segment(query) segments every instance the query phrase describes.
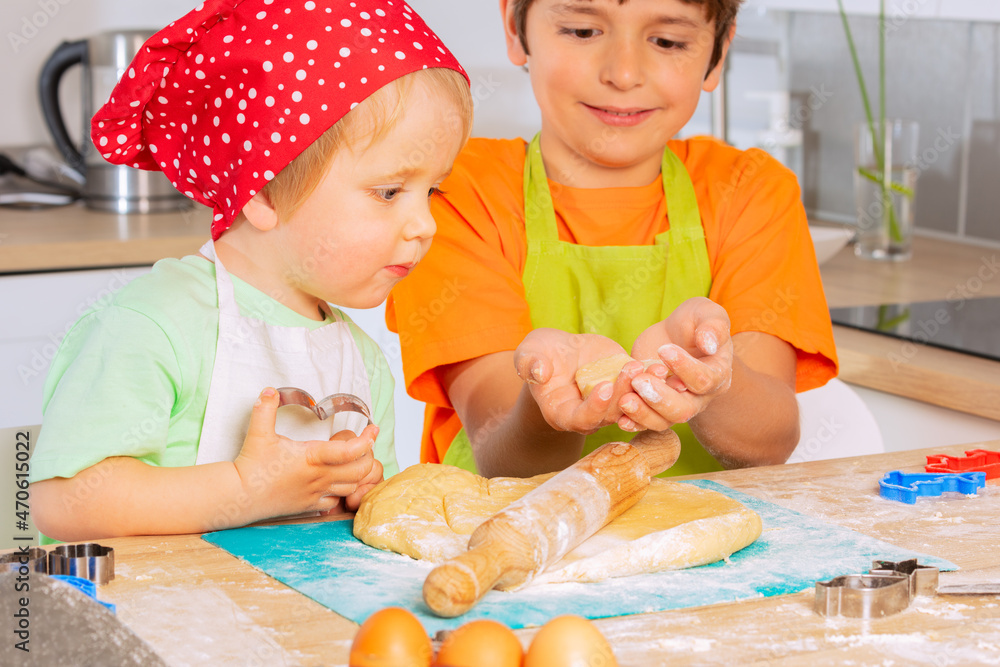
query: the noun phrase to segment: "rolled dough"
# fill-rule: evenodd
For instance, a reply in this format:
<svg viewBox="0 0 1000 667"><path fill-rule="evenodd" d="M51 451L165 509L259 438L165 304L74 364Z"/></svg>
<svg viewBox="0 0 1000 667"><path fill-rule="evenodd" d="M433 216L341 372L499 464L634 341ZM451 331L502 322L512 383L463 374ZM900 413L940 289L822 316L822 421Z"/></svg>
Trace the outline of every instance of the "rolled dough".
<svg viewBox="0 0 1000 667"><path fill-rule="evenodd" d="M654 478L647 493L638 503L534 579L532 583L587 582L664 570L679 569L716 562L752 543L759 537L762 527L759 515L727 496L691 485ZM552 474L526 478L485 478L459 468L438 464L417 464L383 482L365 496L354 520L354 535L371 546L439 564L466 551L470 534L484 521L549 478Z"/></svg>

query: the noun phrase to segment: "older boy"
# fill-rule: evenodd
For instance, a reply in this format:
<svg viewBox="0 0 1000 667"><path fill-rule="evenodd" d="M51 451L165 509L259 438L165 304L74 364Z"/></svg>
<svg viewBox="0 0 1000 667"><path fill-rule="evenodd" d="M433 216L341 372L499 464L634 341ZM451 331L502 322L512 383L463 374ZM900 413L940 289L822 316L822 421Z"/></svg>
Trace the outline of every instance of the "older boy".
<svg viewBox="0 0 1000 667"><path fill-rule="evenodd" d="M711 139L671 140L692 116L702 92L716 88L740 0L501 0L509 59L529 70L543 125L535 141L472 140L445 185L446 197L434 210L440 231L433 250L413 277L393 290L386 318L401 334L408 391L428 403L422 457L477 469L486 475L526 475L562 468L602 442L630 437L627 432L673 428L682 434L683 449L671 475L784 462L799 439L796 392L822 385L836 373L835 349L818 270L794 176L760 150L739 151ZM623 350L636 359L660 359L646 372L636 360L584 400L572 381L578 367ZM438 309L420 308L438 295Z"/></svg>

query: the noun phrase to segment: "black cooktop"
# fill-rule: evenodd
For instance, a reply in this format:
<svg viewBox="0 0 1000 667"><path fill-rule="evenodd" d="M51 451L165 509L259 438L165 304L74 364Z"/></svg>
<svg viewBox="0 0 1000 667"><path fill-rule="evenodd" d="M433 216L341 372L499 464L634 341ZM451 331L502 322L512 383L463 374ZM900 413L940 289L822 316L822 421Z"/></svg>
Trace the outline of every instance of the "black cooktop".
<svg viewBox="0 0 1000 667"><path fill-rule="evenodd" d="M1000 361L1000 296L942 301L932 301L830 309L832 323L910 341L919 345L928 345L961 352Z"/></svg>

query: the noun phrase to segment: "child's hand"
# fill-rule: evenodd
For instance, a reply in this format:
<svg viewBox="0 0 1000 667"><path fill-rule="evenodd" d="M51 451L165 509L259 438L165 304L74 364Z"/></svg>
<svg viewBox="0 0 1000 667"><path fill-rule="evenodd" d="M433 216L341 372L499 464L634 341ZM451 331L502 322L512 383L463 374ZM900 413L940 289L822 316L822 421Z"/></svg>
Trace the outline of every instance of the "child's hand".
<svg viewBox="0 0 1000 667"><path fill-rule="evenodd" d="M275 433L275 422L279 401L277 393L273 388L267 388L261 394L253 409L247 436L242 449L234 463L250 506L249 510L256 520L313 511L327 512L337 508L341 497L350 497L361 490L362 485L369 485L377 467L377 478L382 478L381 465L375 460L372 448L378 432L378 426L370 425L358 436L343 440L344 431L325 441L293 441Z"/></svg>
<svg viewBox="0 0 1000 667"><path fill-rule="evenodd" d="M625 416L617 422L625 430L647 429L661 431L677 423L687 422L705 409L713 399L727 391L732 379L733 350L728 313L721 307L703 296L684 301L667 319L648 328L635 341L631 354L636 359L660 359L672 375L664 380L662 369L655 365L630 381L635 394L627 396L619 403Z"/></svg>
<svg viewBox="0 0 1000 667"><path fill-rule="evenodd" d="M371 470L367 476L359 482L356 490L351 494L343 499L346 510L352 512L357 511L364 496L377 485L383 481L384 477L383 467L380 461L373 459L374 463Z"/></svg>
<svg viewBox="0 0 1000 667"><path fill-rule="evenodd" d="M642 367L641 363L628 364L613 384L606 384L583 400L575 380L575 375L579 368L591 362L624 352L622 347L609 338L594 334L572 334L556 329L540 328L529 333L515 351L514 362L519 377L526 381L532 395L547 423L556 430L588 434L619 419L623 414L617 402L631 391L630 380Z"/></svg>

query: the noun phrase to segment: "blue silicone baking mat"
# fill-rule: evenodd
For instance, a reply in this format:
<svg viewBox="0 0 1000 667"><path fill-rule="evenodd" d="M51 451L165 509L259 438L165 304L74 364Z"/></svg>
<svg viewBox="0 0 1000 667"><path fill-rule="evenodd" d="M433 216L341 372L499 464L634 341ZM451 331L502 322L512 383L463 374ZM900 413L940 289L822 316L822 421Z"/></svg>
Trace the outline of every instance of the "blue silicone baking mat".
<svg viewBox="0 0 1000 667"><path fill-rule="evenodd" d="M591 618L637 614L799 592L838 575L867 572L875 559L897 561L918 557L921 563L950 571L958 568L946 560L906 550L876 539L770 503L707 480L685 482L728 495L761 514L764 532L756 542L726 560L695 568L586 583L543 584L514 592L491 591L468 613L452 620L435 617L421 600L422 584L432 565L367 546L352 536L352 521L252 527L209 533L204 538L339 614L360 623L377 610L389 606L401 606L414 612L431 635L442 629L451 629L476 618L492 618L513 628L540 625L558 615L571 613Z"/></svg>

